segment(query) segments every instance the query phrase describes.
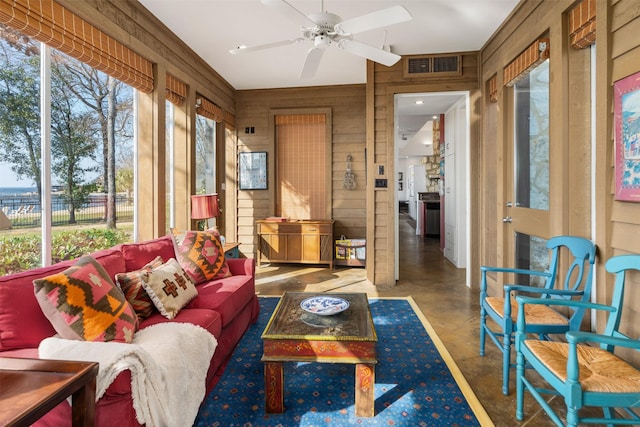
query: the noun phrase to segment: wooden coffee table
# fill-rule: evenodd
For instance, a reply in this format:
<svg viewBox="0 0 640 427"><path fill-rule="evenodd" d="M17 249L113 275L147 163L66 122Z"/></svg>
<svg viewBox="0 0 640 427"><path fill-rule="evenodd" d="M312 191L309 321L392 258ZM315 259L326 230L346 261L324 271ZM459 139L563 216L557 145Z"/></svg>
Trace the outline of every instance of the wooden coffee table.
<svg viewBox="0 0 640 427"><path fill-rule="evenodd" d="M284 383L283 362L300 362L345 363L355 364L355 414L361 417L372 417L374 413L374 400L375 366L377 362L376 348L377 338L366 294L362 293L327 293L323 294L299 292L285 292L270 319L262 335L264 349L263 354L265 386L265 404L267 413L284 413ZM305 299L314 295L333 296L343 298L349 302L349 308L341 313L329 316L306 313L299 304Z"/></svg>
<svg viewBox="0 0 640 427"><path fill-rule="evenodd" d="M26 426L32 424L68 397L72 395L72 426L92 427L94 423L96 380L98 369L98 363L92 362L62 361L54 360L11 358L0 357L0 426Z"/></svg>

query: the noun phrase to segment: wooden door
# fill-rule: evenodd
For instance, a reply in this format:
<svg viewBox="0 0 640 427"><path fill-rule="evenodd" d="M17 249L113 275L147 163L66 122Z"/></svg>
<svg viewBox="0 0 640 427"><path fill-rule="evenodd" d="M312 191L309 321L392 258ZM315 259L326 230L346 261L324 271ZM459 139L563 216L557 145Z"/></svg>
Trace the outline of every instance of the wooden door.
<svg viewBox="0 0 640 427"><path fill-rule="evenodd" d="M548 263L547 251L545 245L550 233L549 189L549 61L547 60L532 70L512 87L510 92L512 112L508 135L512 135L506 154L507 176L503 224L506 229L504 235L508 265L526 269L545 269Z"/></svg>

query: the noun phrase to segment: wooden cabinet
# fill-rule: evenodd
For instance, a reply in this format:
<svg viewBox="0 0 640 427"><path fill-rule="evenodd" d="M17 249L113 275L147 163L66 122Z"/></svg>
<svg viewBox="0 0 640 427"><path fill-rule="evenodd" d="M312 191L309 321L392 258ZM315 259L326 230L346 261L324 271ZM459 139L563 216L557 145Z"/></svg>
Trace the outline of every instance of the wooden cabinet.
<svg viewBox="0 0 640 427"><path fill-rule="evenodd" d="M271 262L317 264L327 264L333 269L333 220L293 220L282 222L275 222L264 220L256 221L258 238L258 267L262 261Z"/></svg>

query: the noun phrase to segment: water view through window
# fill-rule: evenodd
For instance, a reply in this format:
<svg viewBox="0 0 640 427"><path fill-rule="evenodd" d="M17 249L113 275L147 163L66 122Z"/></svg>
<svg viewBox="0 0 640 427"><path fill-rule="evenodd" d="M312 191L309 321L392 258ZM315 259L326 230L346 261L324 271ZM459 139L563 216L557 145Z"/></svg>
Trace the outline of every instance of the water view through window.
<svg viewBox="0 0 640 427"><path fill-rule="evenodd" d="M51 197L52 253L53 262L78 256L93 248L84 244L102 241L95 234L77 239L73 231L91 227L115 231L106 233L116 238L105 240L105 246L129 237L120 231L132 228L134 179L133 88L71 57L53 49L41 49L41 44L5 26L0 26L0 150L3 154L0 172L0 270L0 274L41 265L41 232L43 228L41 194L47 194ZM40 90L48 91L50 95L50 128L41 129ZM50 85L40 81L41 63L50 73ZM43 135L50 139L50 148L43 153L48 162L41 161ZM67 232L60 240L59 248L55 232Z"/></svg>

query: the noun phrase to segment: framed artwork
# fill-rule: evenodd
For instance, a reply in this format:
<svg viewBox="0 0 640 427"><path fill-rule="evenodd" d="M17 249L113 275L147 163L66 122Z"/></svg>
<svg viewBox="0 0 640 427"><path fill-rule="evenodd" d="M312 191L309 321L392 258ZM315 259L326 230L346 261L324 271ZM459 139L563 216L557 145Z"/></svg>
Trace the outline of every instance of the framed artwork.
<svg viewBox="0 0 640 427"><path fill-rule="evenodd" d="M239 190L260 190L267 189L268 178L267 169L267 152L239 152Z"/></svg>
<svg viewBox="0 0 640 427"><path fill-rule="evenodd" d="M614 116L615 138L615 200L640 202L640 71L614 83Z"/></svg>

